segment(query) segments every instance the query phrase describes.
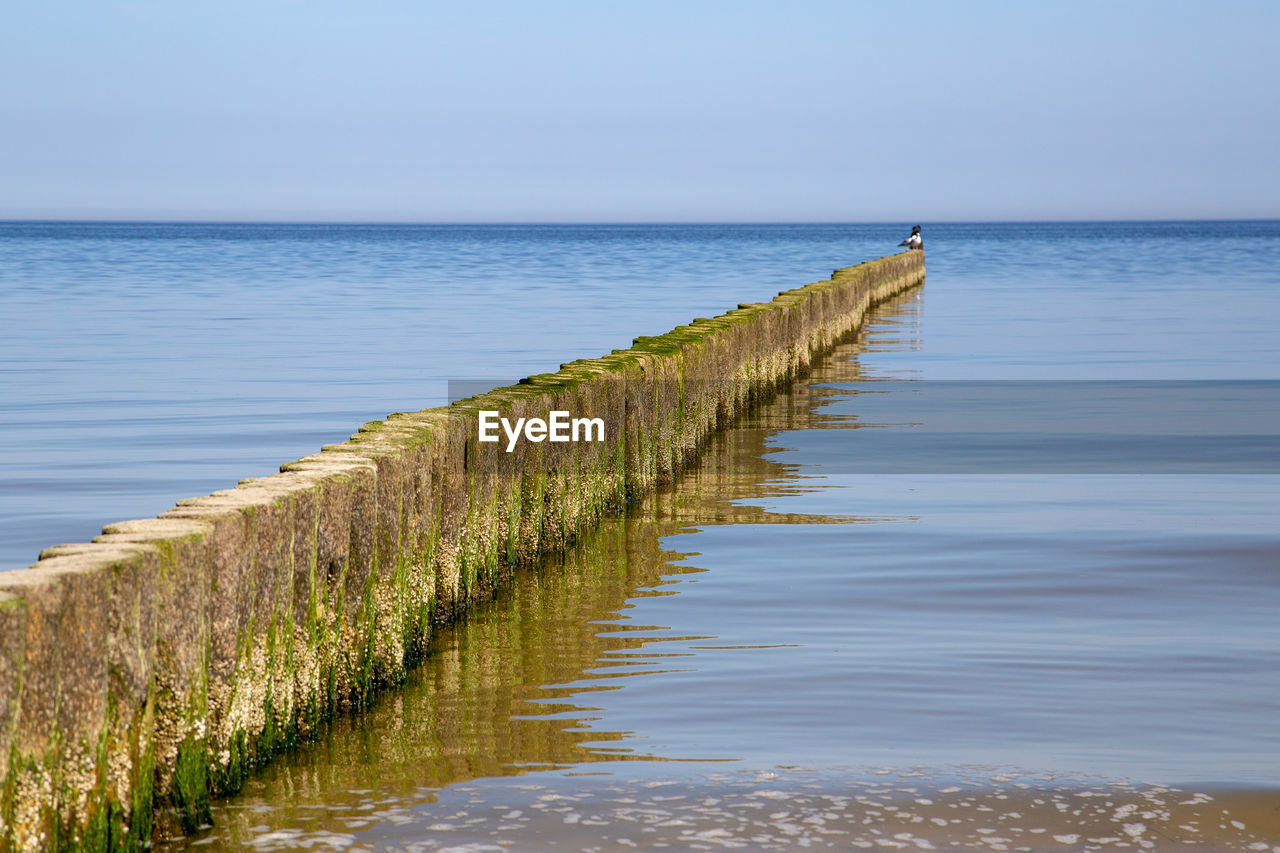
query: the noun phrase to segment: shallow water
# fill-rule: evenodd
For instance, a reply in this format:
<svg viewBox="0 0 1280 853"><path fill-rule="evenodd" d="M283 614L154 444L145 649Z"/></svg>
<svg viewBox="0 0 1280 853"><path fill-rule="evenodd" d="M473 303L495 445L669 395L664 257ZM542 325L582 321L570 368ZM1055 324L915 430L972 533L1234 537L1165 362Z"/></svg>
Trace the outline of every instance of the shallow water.
<svg viewBox="0 0 1280 853"><path fill-rule="evenodd" d="M599 851L633 849L1097 851L1126 850L1274 851L1280 828L1273 794L1200 790L1083 778L1035 776L992 768L968 768L944 775L917 769L869 768L858 774L781 768L775 771L727 771L677 779L623 771L606 777L564 773L459 784L409 803L371 791L356 792L360 810L334 818L319 807L288 828L270 830L267 812L244 812L245 823L255 820L253 849L391 849L413 851L579 850Z"/></svg>
<svg viewBox="0 0 1280 853"><path fill-rule="evenodd" d="M1279 479L1272 475L823 474L834 444L785 450L810 431L839 431L852 455L868 422L852 427L841 411L880 370L877 355L916 336L924 294L884 308L862 340L842 347L790 390L723 434L676 485L588 534L565 558L518 577L496 599L439 635L434 652L409 683L360 719L341 719L294 755L281 758L214 814L217 826L196 840L226 849L616 849L625 848L1105 850L1279 849L1280 661L1276 636Z"/></svg>

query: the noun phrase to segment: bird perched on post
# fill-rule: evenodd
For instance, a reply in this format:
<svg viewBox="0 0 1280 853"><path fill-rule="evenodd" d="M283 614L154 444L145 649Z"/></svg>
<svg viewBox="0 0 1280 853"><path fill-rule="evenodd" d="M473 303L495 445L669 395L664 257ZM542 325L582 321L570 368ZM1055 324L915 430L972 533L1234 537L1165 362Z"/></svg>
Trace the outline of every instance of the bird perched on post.
<svg viewBox="0 0 1280 853"><path fill-rule="evenodd" d="M921 229L918 225L913 227L912 231L910 236L899 244L899 246L905 246L910 250L923 249L923 242L921 234Z"/></svg>

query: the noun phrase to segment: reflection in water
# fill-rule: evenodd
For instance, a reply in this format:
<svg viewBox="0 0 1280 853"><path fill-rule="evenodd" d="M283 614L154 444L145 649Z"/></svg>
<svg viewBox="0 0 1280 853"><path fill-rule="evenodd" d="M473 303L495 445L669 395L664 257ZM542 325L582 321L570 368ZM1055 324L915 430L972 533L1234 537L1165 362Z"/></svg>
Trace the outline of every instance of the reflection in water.
<svg viewBox="0 0 1280 853"><path fill-rule="evenodd" d="M852 426L845 393L822 384L859 381L869 352L901 352L914 346L920 301L908 296L882 310L863 336L815 366L814 374L714 439L699 463L674 486L589 532L566 556L518 576L493 599L437 635L432 653L408 683L361 716L338 719L295 753L281 757L215 812L216 828L172 846L208 845L218 849L599 849L646 848L1056 850L1165 849L1280 849L1273 793L1134 785L1123 781L988 770L927 771L893 768L821 767L872 763L876 690L901 696L891 656L879 683L865 687L860 730L850 720L848 673L868 671L854 652L874 618L849 628L821 614L826 586L810 586L785 603L761 576L797 577L790 541L815 574L852 571L819 549L848 550L848 539L765 525L857 525L868 533L890 530L887 548L898 549L920 529L910 501L858 500L883 515L852 515L849 501L823 501L832 484L777 451L778 432ZM801 753L802 737L783 743L777 754L797 756L805 768L780 766L768 738L805 728L824 756ZM854 578L862 606L896 614L883 585L872 575ZM959 718L974 712L961 692L928 696L933 711ZM775 628L802 621L807 606L815 623L793 643ZM743 534L741 541L680 535L712 526ZM813 635L853 630L824 650ZM674 550L708 543L717 550L702 557ZM944 626L948 615L940 608L927 617ZM787 716L789 729L770 728L777 715ZM938 656L921 640L921 655ZM817 511L783 512L788 505Z"/></svg>
<svg viewBox="0 0 1280 853"><path fill-rule="evenodd" d="M772 462L766 442L777 430L806 428L819 422L826 390L801 381L763 407L745 425L717 434L697 463L674 488L650 496L625 517L606 520L561 558L518 575L491 600L473 609L464 620L438 631L430 654L407 683L359 716L343 717L324 728L316 741L278 758L247 785L245 793L215 810L215 829L193 840L234 846L301 820L315 831L368 811L370 791L391 800L434 798L432 791L462 781L598 762L664 758L635 751L625 733L593 727L591 693L619 689L621 680L677 670L689 652L664 653L664 642L692 641L714 646L716 638L681 635L678 626L633 625L628 613L639 599L675 594L682 581L705 570L682 563L683 555L664 548L661 540L699 525L760 524L840 524L869 519L768 512L753 501L804 493L806 488L796 466ZM826 381L856 381L859 341L845 344L814 372Z"/></svg>

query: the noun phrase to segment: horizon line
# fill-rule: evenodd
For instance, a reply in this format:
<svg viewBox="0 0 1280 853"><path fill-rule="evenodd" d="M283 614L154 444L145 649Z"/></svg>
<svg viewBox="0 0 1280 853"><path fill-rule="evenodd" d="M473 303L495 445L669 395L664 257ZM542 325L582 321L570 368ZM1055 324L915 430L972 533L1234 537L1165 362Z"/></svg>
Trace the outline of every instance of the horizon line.
<svg viewBox="0 0 1280 853"><path fill-rule="evenodd" d="M909 222L939 225L1024 224L1090 224L1197 223L1259 223L1280 221L1280 217L1190 217L1132 218L969 219L911 220L902 219L864 220L538 220L476 220L286 219L226 219L174 218L170 219L77 217L69 218L0 218L0 225L70 224L96 225L272 225L357 226L451 226L464 227L487 226L637 226L754 225L898 225Z"/></svg>

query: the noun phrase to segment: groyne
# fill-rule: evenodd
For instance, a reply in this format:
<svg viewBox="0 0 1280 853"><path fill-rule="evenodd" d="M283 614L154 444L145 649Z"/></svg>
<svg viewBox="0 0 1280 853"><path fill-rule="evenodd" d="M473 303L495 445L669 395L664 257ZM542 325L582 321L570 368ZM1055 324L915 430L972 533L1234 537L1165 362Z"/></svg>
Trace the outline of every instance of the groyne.
<svg viewBox="0 0 1280 853"><path fill-rule="evenodd" d="M25 850L135 848L150 839L157 818L192 830L208 819L210 797L238 789L249 771L339 709L360 705L382 686L398 682L430 639L432 626L489 593L505 571L562 548L601 515L671 479L717 429L858 327L871 305L918 284L925 278L923 252L909 252L839 270L830 278L712 318L704 318L600 358L580 360L444 408L395 414L366 425L348 441L282 466L281 473L180 503L157 518L113 523L94 542L49 548L31 568L0 577L0 848ZM512 421L560 411L603 422L603 441L484 442L479 439L481 411L497 411Z"/></svg>

